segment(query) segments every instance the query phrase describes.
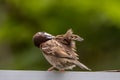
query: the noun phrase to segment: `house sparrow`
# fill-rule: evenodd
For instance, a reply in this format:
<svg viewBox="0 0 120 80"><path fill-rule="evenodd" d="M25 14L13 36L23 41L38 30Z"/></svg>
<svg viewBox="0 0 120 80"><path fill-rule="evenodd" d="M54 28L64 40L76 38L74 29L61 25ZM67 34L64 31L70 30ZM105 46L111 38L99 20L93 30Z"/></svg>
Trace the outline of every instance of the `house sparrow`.
<svg viewBox="0 0 120 80"><path fill-rule="evenodd" d="M73 33L72 29L69 29L65 34L54 36L48 33L44 32L37 32L33 37L33 41L35 46L39 48L40 48L43 53L44 57L48 60L47 61L53 66L49 68L48 71L50 71L54 69L55 68L61 71L64 71L66 69L71 69L75 67L76 65L80 67L81 69L90 70L92 70L88 68L88 67L78 61L79 57L78 59L78 54L76 53L76 49L75 40L80 41L81 41L84 39L82 38L77 35L73 34Z"/></svg>

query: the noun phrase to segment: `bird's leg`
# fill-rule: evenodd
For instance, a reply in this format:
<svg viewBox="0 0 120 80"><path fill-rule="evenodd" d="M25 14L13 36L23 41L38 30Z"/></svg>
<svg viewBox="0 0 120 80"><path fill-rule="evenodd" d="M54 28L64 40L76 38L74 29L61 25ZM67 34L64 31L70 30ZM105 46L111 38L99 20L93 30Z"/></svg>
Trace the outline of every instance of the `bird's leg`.
<svg viewBox="0 0 120 80"><path fill-rule="evenodd" d="M48 71L52 71L55 67L53 66L49 68Z"/></svg>

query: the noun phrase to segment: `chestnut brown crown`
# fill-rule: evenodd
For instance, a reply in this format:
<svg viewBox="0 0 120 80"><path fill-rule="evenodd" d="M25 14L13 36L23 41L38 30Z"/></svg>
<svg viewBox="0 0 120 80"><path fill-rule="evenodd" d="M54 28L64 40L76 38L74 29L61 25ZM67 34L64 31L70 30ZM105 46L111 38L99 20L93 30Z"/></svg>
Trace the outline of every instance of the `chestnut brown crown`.
<svg viewBox="0 0 120 80"><path fill-rule="evenodd" d="M45 32L37 32L33 37L33 41L35 46L39 48L40 44L45 42L54 38L55 37L50 34Z"/></svg>

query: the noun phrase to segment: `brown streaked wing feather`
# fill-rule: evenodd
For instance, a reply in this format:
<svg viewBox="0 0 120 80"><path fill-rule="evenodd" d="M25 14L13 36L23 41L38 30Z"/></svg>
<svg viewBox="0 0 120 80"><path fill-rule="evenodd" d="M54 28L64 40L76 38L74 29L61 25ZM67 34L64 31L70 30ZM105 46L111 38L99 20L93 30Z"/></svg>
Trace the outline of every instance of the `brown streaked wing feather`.
<svg viewBox="0 0 120 80"><path fill-rule="evenodd" d="M63 35L66 36L71 36L73 33L72 29L70 29Z"/></svg>
<svg viewBox="0 0 120 80"><path fill-rule="evenodd" d="M55 40L50 40L42 44L41 48L44 53L48 55L55 56L61 58L67 58L74 59L73 56L66 52L65 48L58 42Z"/></svg>
<svg viewBox="0 0 120 80"><path fill-rule="evenodd" d="M76 53L75 54L76 49L75 48L71 48L66 45L63 45L67 53L67 54L72 55L73 58L74 56L74 59L80 59L76 56L80 56Z"/></svg>
<svg viewBox="0 0 120 80"><path fill-rule="evenodd" d="M57 57L63 58L67 58L74 59L72 55L68 54L64 49L58 47L54 47L53 49L54 51L54 55Z"/></svg>

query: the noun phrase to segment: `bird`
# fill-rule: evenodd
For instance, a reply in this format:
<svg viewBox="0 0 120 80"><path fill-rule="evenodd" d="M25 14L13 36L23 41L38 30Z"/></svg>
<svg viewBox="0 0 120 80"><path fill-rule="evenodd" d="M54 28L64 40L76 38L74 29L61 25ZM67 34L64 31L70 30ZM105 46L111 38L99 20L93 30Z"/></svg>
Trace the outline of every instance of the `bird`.
<svg viewBox="0 0 120 80"><path fill-rule="evenodd" d="M46 32L37 32L37 33L33 35L33 42L35 46L39 48L42 52L47 61L53 66L49 68L48 71L52 71L54 69L58 69L59 71L72 70L75 66L76 68L76 65L82 69L91 71L92 70L83 64L84 63L79 62L79 60L78 56L79 56L76 52L76 46L75 41L81 41L85 40L81 37L75 34L74 35L72 29L68 29L68 31L64 34L57 35L55 36L50 34Z"/></svg>

